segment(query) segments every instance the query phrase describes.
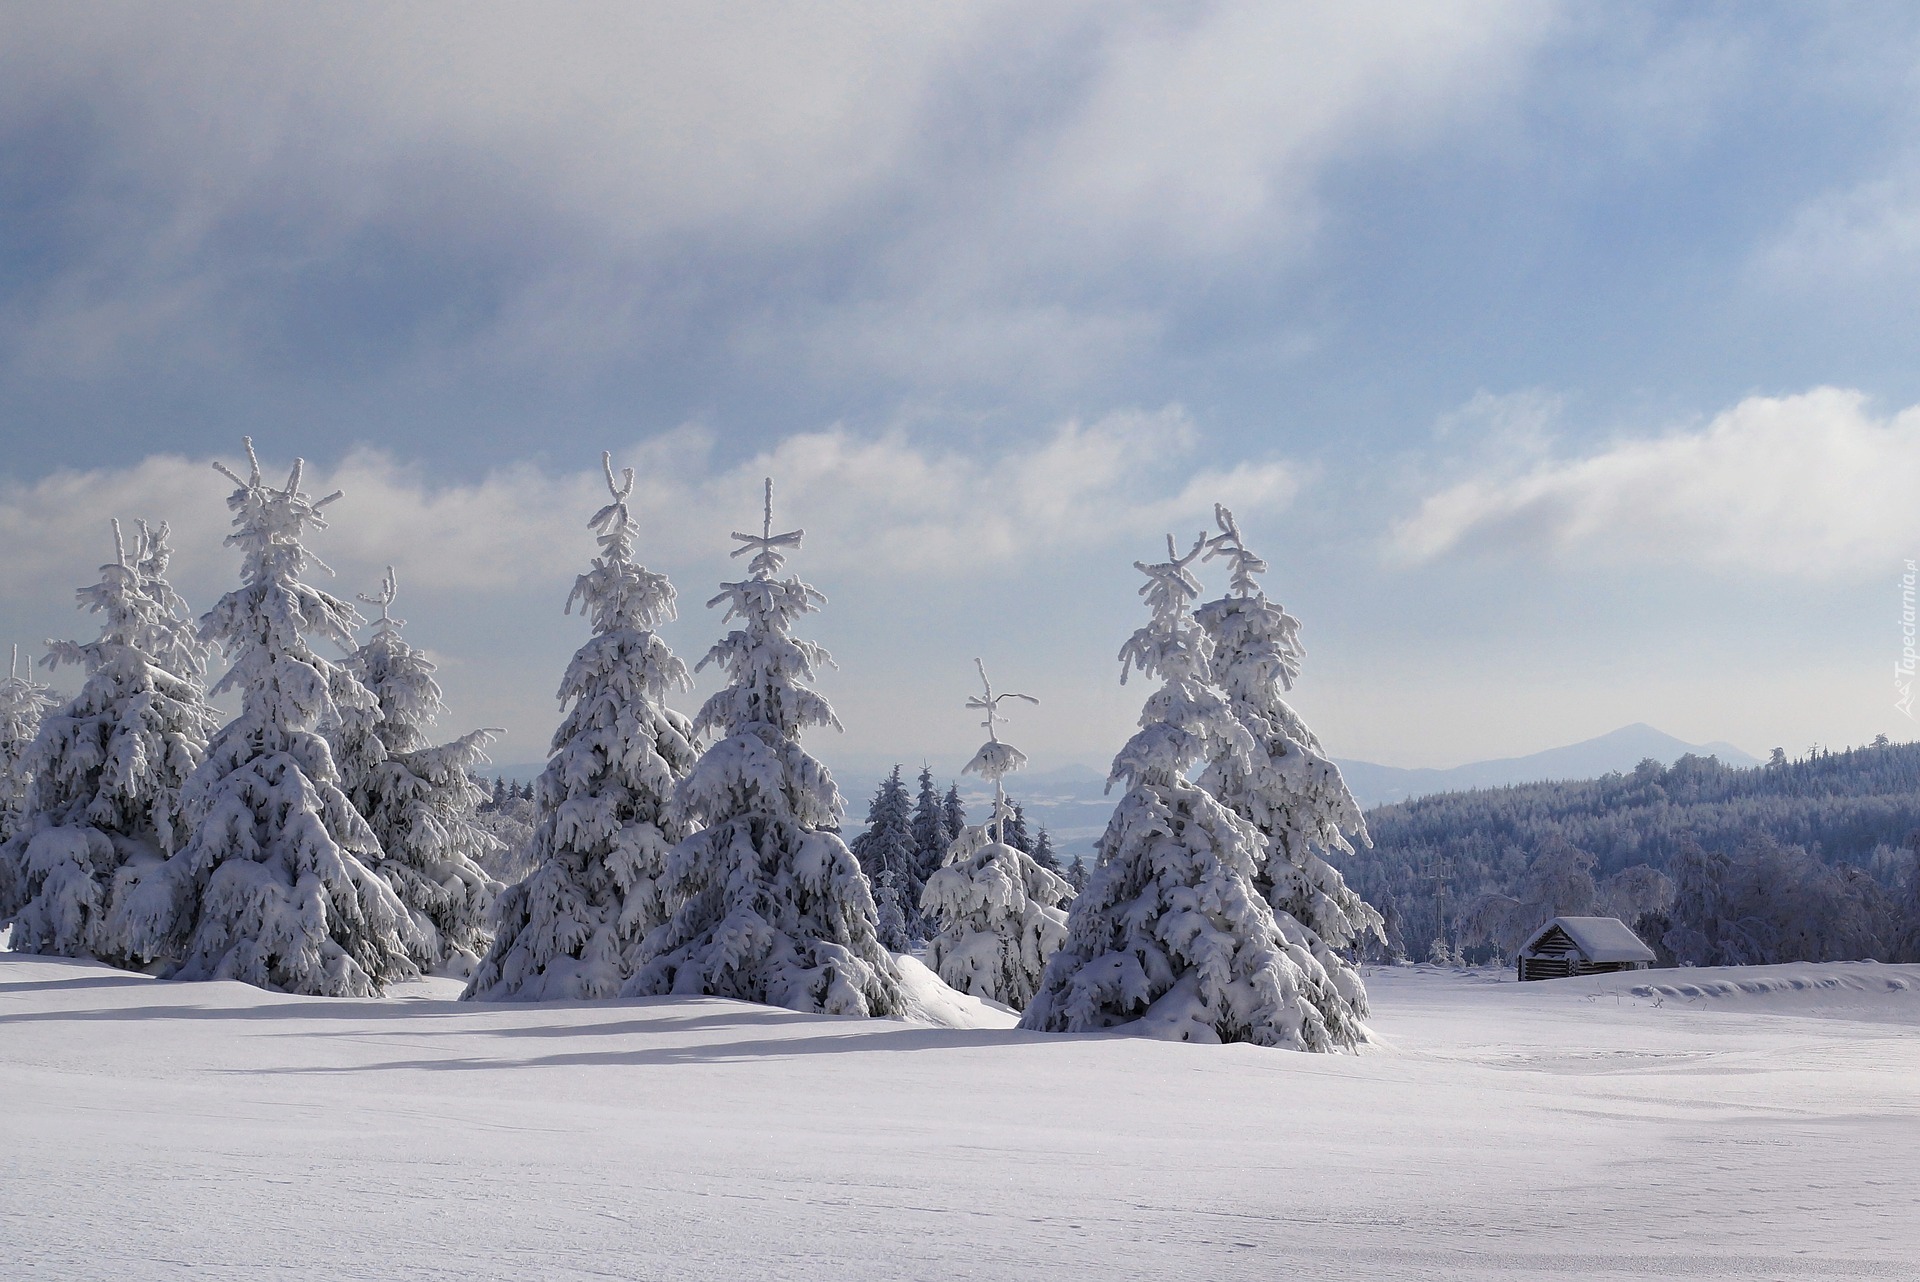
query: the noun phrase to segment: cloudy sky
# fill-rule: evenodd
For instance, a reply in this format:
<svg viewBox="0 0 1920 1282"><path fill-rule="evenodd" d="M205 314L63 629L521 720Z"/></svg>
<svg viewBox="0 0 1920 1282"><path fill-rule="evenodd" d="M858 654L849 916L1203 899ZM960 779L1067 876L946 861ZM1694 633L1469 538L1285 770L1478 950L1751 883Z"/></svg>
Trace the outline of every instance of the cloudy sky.
<svg viewBox="0 0 1920 1282"><path fill-rule="evenodd" d="M815 749L851 768L900 757L954 769L980 736L962 705L978 653L1001 681L1044 699L1009 732L1040 764L1106 763L1145 692L1117 684L1116 648L1141 616L1131 562L1203 527L1217 498L1234 506L1310 647L1297 702L1336 755L1418 766L1529 752L1638 722L1755 751L1916 737L1895 704L1900 572L1920 551L1920 11L1908 5L1011 3L959 5L0 5L0 635L28 642L87 630L70 597L106 554L108 515L172 521L180 586L202 606L233 582L217 458L235 461L245 432L276 467L305 455L313 484L347 491L315 547L357 591L397 564L410 636L440 656L455 729L507 726L501 761L537 759L558 716L551 692L584 627L560 609L589 553L601 449L640 471L645 560L677 581L684 609L668 640L696 659L718 626L704 604L772 474L782 522L809 531L795 567L832 598L814 630L842 662L823 682L847 729Z"/></svg>

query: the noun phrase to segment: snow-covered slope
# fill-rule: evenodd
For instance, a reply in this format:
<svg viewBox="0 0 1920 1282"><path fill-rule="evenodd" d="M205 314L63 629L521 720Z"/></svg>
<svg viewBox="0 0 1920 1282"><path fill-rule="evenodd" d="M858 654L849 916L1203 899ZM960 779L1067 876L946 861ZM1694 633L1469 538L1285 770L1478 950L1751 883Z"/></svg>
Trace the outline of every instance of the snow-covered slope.
<svg viewBox="0 0 1920 1282"><path fill-rule="evenodd" d="M13 1274L38 1278L1146 1278L1485 1279L1911 1278L1920 1247L1920 967L1858 965L1666 972L1523 985L1413 969L1370 974L1378 1049L1354 1057L811 1016L711 999L502 1006L453 1003L442 980L382 1001L293 998L228 983L166 984L84 963L0 955L0 1247Z"/></svg>

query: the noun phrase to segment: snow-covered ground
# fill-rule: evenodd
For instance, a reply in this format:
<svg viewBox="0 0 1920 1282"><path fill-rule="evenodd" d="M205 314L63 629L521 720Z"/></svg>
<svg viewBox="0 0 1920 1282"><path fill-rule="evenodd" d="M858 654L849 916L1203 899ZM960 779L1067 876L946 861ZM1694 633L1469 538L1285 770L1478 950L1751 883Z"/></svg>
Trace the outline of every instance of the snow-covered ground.
<svg viewBox="0 0 1920 1282"><path fill-rule="evenodd" d="M0 955L0 1250L12 1275L40 1278L1219 1278L1395 1279L1902 1278L1920 1277L1920 969L1860 964L1669 972L1526 985L1419 969L1370 975L1379 1045L1359 1058L810 1017L712 999L522 1006L458 1005L447 982L418 984L385 1001L286 998L230 983L167 984L75 962ZM947 1023L1007 1023L1000 1012L948 1003Z"/></svg>

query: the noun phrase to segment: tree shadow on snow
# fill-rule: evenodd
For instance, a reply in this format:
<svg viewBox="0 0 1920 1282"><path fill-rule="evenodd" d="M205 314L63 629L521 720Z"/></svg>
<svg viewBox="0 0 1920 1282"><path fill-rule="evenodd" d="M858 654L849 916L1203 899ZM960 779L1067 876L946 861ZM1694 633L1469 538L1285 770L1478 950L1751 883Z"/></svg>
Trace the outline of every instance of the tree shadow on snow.
<svg viewBox="0 0 1920 1282"><path fill-rule="evenodd" d="M129 987L131 982L142 983L148 982L147 977L131 974L123 976L96 976L38 981L0 983L0 996L35 994L56 991Z"/></svg>
<svg viewBox="0 0 1920 1282"><path fill-rule="evenodd" d="M142 994L183 998L214 986L233 994L236 1005L209 1005L177 1000L169 1003L25 1011L0 1011L0 1025L58 1022L197 1021L297 1024L323 1021L382 1025L379 1032L419 1037L562 1039L639 1037L672 1038L706 1031L807 1026L821 1030L814 1035L566 1056L370 1065L365 1067L482 1067L502 1063L652 1062L685 1063L869 1050L894 1051L1009 1043L1040 1036L1009 1030L959 1030L846 1017L821 1016L724 999L660 997L611 1001L465 1002L439 999L331 998L288 995L226 981L164 981L132 973L116 972L94 976L0 985L0 996L63 989L109 989L141 985ZM590 1023L553 1018L562 1013L591 1012L600 1018ZM320 1030L289 1028L281 1037L320 1036ZM341 1036L374 1031L339 1029Z"/></svg>
<svg viewBox="0 0 1920 1282"><path fill-rule="evenodd" d="M139 986L155 982L152 977L139 972L120 969L98 961L47 955L7 952L0 954L5 964L0 973L0 995L18 995L63 990ZM88 972L78 977L57 978L77 970Z"/></svg>
<svg viewBox="0 0 1920 1282"><path fill-rule="evenodd" d="M1032 1033L1011 1029L964 1030L916 1027L876 1032L864 1020L859 1028L810 1036L734 1040L699 1044L582 1051L542 1056L479 1056L402 1060L341 1067L287 1067L259 1071L270 1074L331 1075L386 1071L490 1071L525 1068L597 1066L658 1067L736 1063L827 1054L898 1053L1043 1045L1075 1040L1091 1040L1112 1034L1065 1035ZM543 1029L538 1032L614 1035L630 1032L663 1031L657 1026L606 1025L598 1029ZM537 1030L500 1029L487 1032L513 1035ZM716 1027L728 1022L716 1018L701 1022ZM684 1023L672 1031L685 1031Z"/></svg>

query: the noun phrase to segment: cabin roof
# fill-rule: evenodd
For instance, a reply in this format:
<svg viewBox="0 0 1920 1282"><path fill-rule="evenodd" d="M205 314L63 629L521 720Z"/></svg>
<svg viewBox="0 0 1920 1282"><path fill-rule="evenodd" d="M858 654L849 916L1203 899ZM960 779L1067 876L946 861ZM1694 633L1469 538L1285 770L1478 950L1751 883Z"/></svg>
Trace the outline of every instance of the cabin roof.
<svg viewBox="0 0 1920 1282"><path fill-rule="evenodd" d="M1597 963L1647 961L1656 961L1656 955L1625 923L1614 917L1557 917L1544 925L1530 937L1520 951L1524 954L1531 951L1543 938L1556 928L1564 932L1587 959Z"/></svg>

